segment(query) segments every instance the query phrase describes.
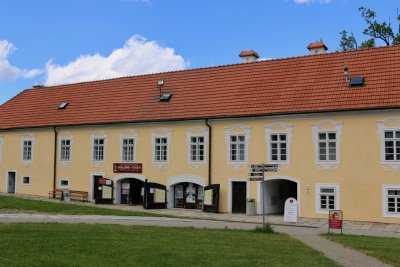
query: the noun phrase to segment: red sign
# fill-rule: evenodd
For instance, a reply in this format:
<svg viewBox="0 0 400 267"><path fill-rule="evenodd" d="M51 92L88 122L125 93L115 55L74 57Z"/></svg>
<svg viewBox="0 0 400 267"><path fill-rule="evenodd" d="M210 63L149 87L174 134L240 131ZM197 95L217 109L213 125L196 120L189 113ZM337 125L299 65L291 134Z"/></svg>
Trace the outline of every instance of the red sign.
<svg viewBox="0 0 400 267"><path fill-rule="evenodd" d="M106 184L106 180L108 179L105 178L99 178L98 180L98 184L101 185L105 185Z"/></svg>
<svg viewBox="0 0 400 267"><path fill-rule="evenodd" d="M329 228L334 229L342 229L343 225L343 214L342 210L330 210L329 213Z"/></svg>
<svg viewBox="0 0 400 267"><path fill-rule="evenodd" d="M142 163L114 163L113 166L113 172L116 173L142 173Z"/></svg>

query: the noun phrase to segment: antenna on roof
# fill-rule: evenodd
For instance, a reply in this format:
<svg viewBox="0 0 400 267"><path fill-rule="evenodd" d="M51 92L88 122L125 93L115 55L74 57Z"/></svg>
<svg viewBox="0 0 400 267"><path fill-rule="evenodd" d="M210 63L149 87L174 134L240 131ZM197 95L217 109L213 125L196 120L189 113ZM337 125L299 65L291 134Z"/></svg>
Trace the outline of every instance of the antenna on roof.
<svg viewBox="0 0 400 267"><path fill-rule="evenodd" d="M344 62L344 74L345 80L348 84L350 80L348 77L348 66L345 60Z"/></svg>
<svg viewBox="0 0 400 267"><path fill-rule="evenodd" d="M158 80L157 82L157 86L159 89L159 95L161 99L162 92L161 94L161 89L164 85L164 80Z"/></svg>

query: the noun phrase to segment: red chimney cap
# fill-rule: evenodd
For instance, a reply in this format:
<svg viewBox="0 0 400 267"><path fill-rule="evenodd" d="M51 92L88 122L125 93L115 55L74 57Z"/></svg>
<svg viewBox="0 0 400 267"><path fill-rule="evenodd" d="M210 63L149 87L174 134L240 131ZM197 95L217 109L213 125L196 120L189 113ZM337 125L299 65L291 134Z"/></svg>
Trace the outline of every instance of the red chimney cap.
<svg viewBox="0 0 400 267"><path fill-rule="evenodd" d="M259 58L259 56L257 52L253 50L244 50L246 51L241 51L241 54L240 52L239 57L242 57L253 56L257 58Z"/></svg>
<svg viewBox="0 0 400 267"><path fill-rule="evenodd" d="M324 44L322 40L321 41L313 43L310 43L307 47L308 50L318 48L325 48L323 49L328 50L328 47Z"/></svg>

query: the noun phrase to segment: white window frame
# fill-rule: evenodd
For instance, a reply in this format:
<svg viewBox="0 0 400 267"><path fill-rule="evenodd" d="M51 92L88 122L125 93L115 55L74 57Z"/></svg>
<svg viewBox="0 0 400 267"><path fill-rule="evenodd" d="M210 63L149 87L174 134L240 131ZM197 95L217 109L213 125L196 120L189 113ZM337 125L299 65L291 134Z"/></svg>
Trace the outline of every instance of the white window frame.
<svg viewBox="0 0 400 267"><path fill-rule="evenodd" d="M25 186L30 185L31 185L31 177L29 176L22 176L21 179L21 184ZM29 178L29 183L25 183L24 180L24 178L27 178L25 177Z"/></svg>
<svg viewBox="0 0 400 267"><path fill-rule="evenodd" d="M315 159L315 164L322 166L325 171L328 171L332 169L334 165L340 165L340 149L342 138L342 131L343 123L327 120L329 121L323 121L312 125L312 133L314 144L315 153L314 151ZM336 160L320 160L319 157L320 156L319 151L319 133L335 133L336 137ZM329 129L324 128L325 125L330 125Z"/></svg>
<svg viewBox="0 0 400 267"><path fill-rule="evenodd" d="M70 162L72 157L72 139L68 138L60 138L59 145L59 161L62 162ZM63 149L63 147L64 146L66 150L64 151L67 152L67 151L69 152L64 154L62 153ZM67 141L69 141L69 145L63 145L64 144L62 143ZM65 157L68 153L68 158L63 158L64 155Z"/></svg>
<svg viewBox="0 0 400 267"><path fill-rule="evenodd" d="M390 184L386 184L382 185L382 215L383 217L387 217L400 218L400 212L395 212L393 213L388 211L388 191L391 190L400 190L400 184L388 185ZM400 195L398 196L399 200L398 205L400 205Z"/></svg>
<svg viewBox="0 0 400 267"><path fill-rule="evenodd" d="M169 160L169 152L168 137L166 136L158 136L154 138L153 153L153 161L156 162L162 162L160 163L168 162ZM157 152L156 154L157 149L155 149L159 146L160 148L160 159L157 159ZM162 147L164 147L164 151L165 149L166 151L165 155L166 159L162 159L163 154L162 156L161 152L163 151ZM163 143L156 143L157 139L160 139L161 142L163 138L167 142Z"/></svg>
<svg viewBox="0 0 400 267"><path fill-rule="evenodd" d="M380 151L381 163L385 170L386 169L391 169L394 173L396 172L400 172L400 160L386 160L385 145L385 132L388 131L400 131L400 127L390 127L386 125L390 123L395 123L399 124L400 122L400 117L396 117L394 118L389 118L384 120L378 121L377 122L378 134L380 142Z"/></svg>
<svg viewBox="0 0 400 267"><path fill-rule="evenodd" d="M340 209L340 189L339 184L316 184L315 195L315 207L316 213L321 214L328 214L330 209L329 208L325 209L321 209L320 207L321 199L321 195L320 190L323 188L333 188L334 190L334 207L335 205L334 210L336 210Z"/></svg>
<svg viewBox="0 0 400 267"><path fill-rule="evenodd" d="M188 162L192 164L205 164L207 160L208 138L208 128L195 127L193 128L187 129L187 140ZM203 137L204 139L204 160L200 161L193 161L191 155L191 147L192 143L191 141L192 137Z"/></svg>
<svg viewBox="0 0 400 267"><path fill-rule="evenodd" d="M245 134L231 134L229 137L229 162L234 163L238 163L247 162L246 154L247 154L246 138ZM233 146L236 146L236 151L237 151L235 155L236 159L233 159L234 154L233 151ZM233 142L232 138L236 138L235 142L234 140ZM243 154L239 153L243 150ZM243 156L243 158L240 157ZM242 140L239 139L244 139Z"/></svg>
<svg viewBox="0 0 400 267"><path fill-rule="evenodd" d="M137 130L133 129L124 129L120 134L120 162L135 162L137 159L136 155L137 151L138 135L138 134ZM127 139L132 139L134 140L133 153L133 161L128 161L124 160L124 153L123 149L124 145L124 140Z"/></svg>
<svg viewBox="0 0 400 267"><path fill-rule="evenodd" d="M225 128L225 141L227 149L227 163L230 164L234 165L238 164L243 165L241 164L246 164L248 160L248 147L250 140L250 127L239 125L233 125L233 126ZM231 136L244 136L244 160L231 160Z"/></svg>
<svg viewBox="0 0 400 267"><path fill-rule="evenodd" d="M92 163L96 164L98 167L104 163L106 159L107 151L107 133L101 130L95 130L91 135L92 152L91 157ZM95 160L94 149L94 140L96 139L104 139L103 156L103 160L99 161Z"/></svg>
<svg viewBox="0 0 400 267"><path fill-rule="evenodd" d="M265 139L267 146L267 162L271 164L289 164L290 160L290 146L292 139L292 128L293 126L288 124L282 123L276 123L265 127ZM272 160L272 143L271 136L275 134L279 135L281 134L285 134L286 136L286 160L282 160L280 159L276 160Z"/></svg>
<svg viewBox="0 0 400 267"><path fill-rule="evenodd" d="M93 137L92 140L92 161L95 162L104 162L105 158L105 154L106 140L104 137ZM100 155L99 151L100 151L99 147L102 147L102 159L100 159L96 158L96 155L98 156ZM103 144L95 144L96 141L100 141L101 139L103 142ZM97 155L95 150L96 146L98 148L97 151L98 149Z"/></svg>
<svg viewBox="0 0 400 267"><path fill-rule="evenodd" d="M22 162L26 163L28 164L32 162L34 158L34 153L35 139L33 135L29 134L28 135L24 135L21 139L21 158ZM24 154L24 147L25 141L30 141L31 143L31 158L29 159L25 159Z"/></svg>
<svg viewBox="0 0 400 267"><path fill-rule="evenodd" d="M193 135L190 137L189 152L189 160L190 162L199 163L205 162L206 156L206 140L205 136L201 135ZM192 138L196 138L196 142L193 142ZM202 138L203 140L201 143L198 138ZM203 154L201 155L200 156L200 151L202 150ZM194 145L195 149L193 150L192 148ZM203 159L199 159L202 155ZM196 159L193 159L193 155L194 157ZM201 148L202 145L202 149Z"/></svg>
<svg viewBox="0 0 400 267"><path fill-rule="evenodd" d="M320 131L319 130L317 139L318 138L317 143L318 141L317 148L317 162L322 163L338 163L338 144L337 135L336 131L332 131L326 130L328 131ZM330 155L329 148L330 150L329 144L334 142L335 146L335 159L329 159ZM322 154L321 153L321 144L325 144L325 149L326 153L325 155L326 159L325 160L321 159ZM334 139L329 139L329 135L331 135L332 134L336 135ZM327 139L320 139L321 134L325 135Z"/></svg>
<svg viewBox="0 0 400 267"><path fill-rule="evenodd" d="M59 188L62 189L69 189L70 187L70 179L68 178L63 177L59 179ZM62 181L66 181L68 182L68 186L66 186L62 185Z"/></svg>
<svg viewBox="0 0 400 267"><path fill-rule="evenodd" d="M121 149L122 157L122 162L135 162L136 151L135 150L136 146L136 142L135 138L129 137L125 137L123 138L122 139L122 145ZM125 153L125 152L125 147L127 151L127 153ZM134 143L130 144L131 140ZM129 153L130 150L132 150L132 153ZM128 143L126 144L125 145L125 140ZM130 158L131 157L133 158Z"/></svg>
<svg viewBox="0 0 400 267"><path fill-rule="evenodd" d="M151 134L152 150L152 160L153 166L157 167L161 169L166 167L169 164L170 160L170 154L172 139L172 130L167 128L157 128L152 130ZM156 142L155 144L156 138L167 138L167 160L165 161L157 161L156 159L155 150Z"/></svg>

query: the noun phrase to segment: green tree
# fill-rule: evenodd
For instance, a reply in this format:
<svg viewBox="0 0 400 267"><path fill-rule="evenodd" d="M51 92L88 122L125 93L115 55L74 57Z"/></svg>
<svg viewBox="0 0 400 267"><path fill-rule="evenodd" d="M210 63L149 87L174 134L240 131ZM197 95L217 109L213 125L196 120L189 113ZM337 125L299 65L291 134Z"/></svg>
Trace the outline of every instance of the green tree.
<svg viewBox="0 0 400 267"><path fill-rule="evenodd" d="M391 45L400 44L400 15L397 16L397 21L398 27L397 32L393 28L389 17L389 22L385 22L379 23L376 19L376 12L368 8L360 7L359 10L363 19L366 22L367 26L362 33L367 36L369 36L369 39L365 40L359 46L353 33L348 34L346 30L340 31L341 38L340 45L340 49L344 51L362 48L374 47L376 44L376 40L382 41L385 45L389 46Z"/></svg>

